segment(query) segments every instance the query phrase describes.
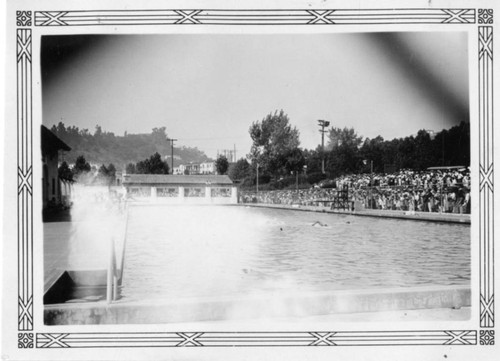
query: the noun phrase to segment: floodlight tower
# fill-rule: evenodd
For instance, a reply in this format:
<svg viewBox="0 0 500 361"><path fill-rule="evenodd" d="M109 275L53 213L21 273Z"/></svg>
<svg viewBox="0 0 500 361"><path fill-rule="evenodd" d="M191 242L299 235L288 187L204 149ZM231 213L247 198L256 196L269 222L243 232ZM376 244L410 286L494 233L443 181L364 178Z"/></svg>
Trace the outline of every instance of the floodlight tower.
<svg viewBox="0 0 500 361"><path fill-rule="evenodd" d="M324 148L324 137L325 131L326 133L325 127L327 127L331 124L330 123L329 121L322 120L318 120L318 124L321 128L322 129L318 131L321 133L322 141L322 173L325 174L325 169Z"/></svg>

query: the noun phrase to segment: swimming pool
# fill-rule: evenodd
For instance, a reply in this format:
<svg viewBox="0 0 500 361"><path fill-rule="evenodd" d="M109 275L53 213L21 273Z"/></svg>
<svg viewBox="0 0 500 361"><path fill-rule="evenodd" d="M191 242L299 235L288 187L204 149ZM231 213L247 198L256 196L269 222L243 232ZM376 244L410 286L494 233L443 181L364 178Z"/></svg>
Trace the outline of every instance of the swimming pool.
<svg viewBox="0 0 500 361"><path fill-rule="evenodd" d="M121 293L123 301L149 299L174 299L187 297L264 295L268 294L441 285L470 285L470 226L465 225L360 217L346 215L234 206L133 206L129 210L124 276ZM318 221L325 226L311 226Z"/></svg>

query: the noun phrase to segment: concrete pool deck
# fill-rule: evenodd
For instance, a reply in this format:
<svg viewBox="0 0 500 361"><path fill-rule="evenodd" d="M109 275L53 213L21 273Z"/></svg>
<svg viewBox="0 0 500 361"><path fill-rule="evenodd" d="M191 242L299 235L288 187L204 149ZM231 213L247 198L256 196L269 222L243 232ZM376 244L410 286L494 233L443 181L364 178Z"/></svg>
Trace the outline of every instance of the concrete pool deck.
<svg viewBox="0 0 500 361"><path fill-rule="evenodd" d="M471 294L469 286L432 286L422 287L387 289L347 290L323 292L314 292L280 293L260 295L185 298L170 300L149 300L135 301L119 300L109 305L104 301L84 303L70 303L49 305L45 306L44 319L46 325L78 324L149 324L162 323L166 324L190 322L209 322L233 320L282 319L312 319L316 318L368 320L374 318L377 313L391 312L403 319L417 319L430 321L434 320L437 310L443 310L448 317L456 316L460 319L467 316L467 309L471 304ZM453 312L463 309L461 312Z"/></svg>
<svg viewBox="0 0 500 361"><path fill-rule="evenodd" d="M354 211L340 210L332 210L328 207L322 206L290 205L282 204L248 203L243 203L238 206L245 206L267 208L281 209L303 211L339 214L361 216L381 218L386 218L401 219L421 221L440 222L448 223L471 224L471 218L469 214L440 213L420 212L415 212L411 214L407 211L385 210L378 210L366 209Z"/></svg>

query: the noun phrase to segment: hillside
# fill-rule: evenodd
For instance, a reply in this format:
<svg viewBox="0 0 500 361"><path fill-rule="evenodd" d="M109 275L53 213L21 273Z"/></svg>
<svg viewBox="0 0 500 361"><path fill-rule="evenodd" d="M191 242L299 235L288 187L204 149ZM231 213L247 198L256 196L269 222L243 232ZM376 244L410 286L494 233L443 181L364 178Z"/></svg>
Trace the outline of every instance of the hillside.
<svg viewBox="0 0 500 361"><path fill-rule="evenodd" d="M167 139L166 127L154 128L150 134L128 134L126 133L122 136L118 136L111 132L102 131L101 126L97 126L93 135L86 129L80 129L74 126L70 126L66 127L61 121L57 126L55 125L50 128L52 132L73 149L64 156L65 161L70 164L74 163L78 156L83 155L88 162L98 164L108 164L113 163L117 169L124 168L127 163L135 163L150 157L153 153L157 152L163 157L168 156L168 163L170 166L171 144ZM184 163L195 162L201 162L209 160L206 154L197 148L193 148L181 146L179 147L174 147L174 166Z"/></svg>

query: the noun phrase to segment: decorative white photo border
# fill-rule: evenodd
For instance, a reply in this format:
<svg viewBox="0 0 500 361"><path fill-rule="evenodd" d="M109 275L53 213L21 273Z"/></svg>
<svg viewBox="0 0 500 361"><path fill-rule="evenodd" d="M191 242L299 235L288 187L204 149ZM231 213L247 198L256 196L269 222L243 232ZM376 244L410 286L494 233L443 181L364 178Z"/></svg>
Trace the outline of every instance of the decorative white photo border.
<svg viewBox="0 0 500 361"><path fill-rule="evenodd" d="M17 177L18 183L17 206L18 225L17 229L18 257L18 348L96 348L119 347L172 347L187 346L210 347L301 346L456 345L493 345L495 340L494 285L494 238L493 129L493 10L472 8L462 9L374 9L368 10L326 9L279 9L275 10L199 9L62 11L35 11L28 9L19 9L16 13L17 131ZM447 30L454 24L464 24L477 30L478 52L478 109L471 108L471 112L478 112L479 126L479 230L479 323L476 328L464 330L356 331L252 332L105 332L43 333L34 321L33 226L33 197L38 197L33 192L33 89L32 38L43 34L46 27L70 27L72 31L94 26L132 26L142 27L164 25L174 26L219 25L250 26L254 25L291 26L347 26L364 24L376 25L395 24L438 24Z"/></svg>

